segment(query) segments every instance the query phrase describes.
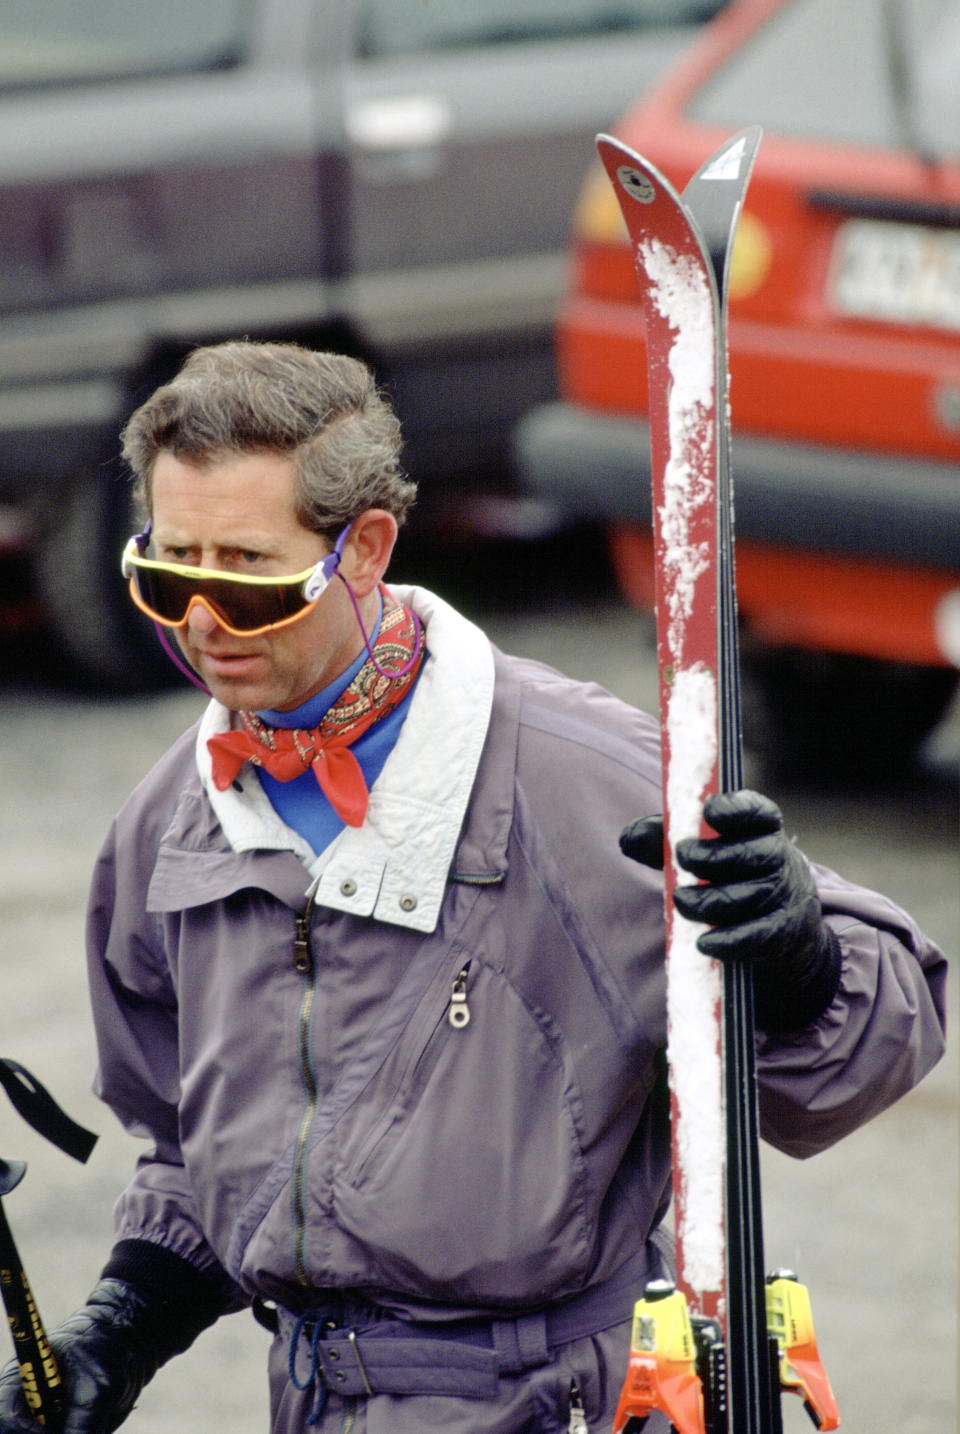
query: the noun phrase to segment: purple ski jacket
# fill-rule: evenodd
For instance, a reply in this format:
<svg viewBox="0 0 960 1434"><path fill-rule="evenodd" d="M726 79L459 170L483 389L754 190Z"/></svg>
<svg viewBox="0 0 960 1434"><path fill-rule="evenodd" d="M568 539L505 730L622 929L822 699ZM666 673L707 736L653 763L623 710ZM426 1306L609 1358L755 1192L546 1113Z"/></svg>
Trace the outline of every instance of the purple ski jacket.
<svg viewBox="0 0 960 1434"><path fill-rule="evenodd" d="M205 736L229 719L218 704L159 761L121 810L94 873L89 920L90 982L99 1050L98 1090L126 1126L150 1142L117 1208L117 1236L158 1242L222 1283L227 1303L266 1297L283 1307L283 1338L309 1346L291 1319L340 1292L339 1315L354 1300L408 1334L410 1323L474 1322L500 1321L477 1367L460 1371L460 1398L439 1382L369 1397L377 1353L349 1362L370 1433L430 1428L423 1399L448 1431L568 1428L568 1390L578 1380L591 1430L610 1418L626 1362L606 1373L597 1334L611 1322L582 1292L616 1289L618 1272L630 1269L631 1292L618 1296L618 1327L658 1256L649 1241L669 1203L669 1146L663 1073L665 985L660 875L622 857L616 837L626 821L660 809L657 724L604 691L493 650L479 631L427 592L399 589L425 617L429 656L401 738L372 792L368 831L348 831L317 857L277 819L247 767L237 790L216 799L204 767ZM899 907L815 866L823 908L843 951L842 989L820 1020L800 1033L759 1039L760 1121L765 1138L796 1157L814 1154L885 1108L924 1076L942 1052L944 958ZM584 1319L546 1325L548 1352L511 1360L500 1346L530 1333L514 1316L577 1307ZM278 1348L273 1379L274 1430L301 1430L315 1393L290 1387ZM338 1429L343 1407L332 1379L328 1427ZM523 1387L527 1423L504 1414ZM528 1413L541 1400L542 1426Z"/></svg>

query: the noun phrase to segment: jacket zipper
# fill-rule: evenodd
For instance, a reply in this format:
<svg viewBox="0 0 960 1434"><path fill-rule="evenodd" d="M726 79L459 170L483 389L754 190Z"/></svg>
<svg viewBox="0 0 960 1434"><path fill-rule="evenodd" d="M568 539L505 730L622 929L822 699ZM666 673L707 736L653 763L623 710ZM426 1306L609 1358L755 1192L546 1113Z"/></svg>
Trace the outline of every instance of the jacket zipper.
<svg viewBox="0 0 960 1434"><path fill-rule="evenodd" d="M310 1284L305 1261L305 1192L304 1185L307 1142L317 1107L317 1085L310 1052L310 1036L316 988L315 968L310 940L311 922L315 900L311 895L304 911L295 921L294 968L305 978L298 1019L298 1058L305 1102L294 1152L292 1187L293 1197L293 1244L295 1273L302 1285Z"/></svg>
<svg viewBox="0 0 960 1434"><path fill-rule="evenodd" d="M570 1417L568 1427L568 1434L589 1434L582 1394L575 1379L570 1382Z"/></svg>
<svg viewBox="0 0 960 1434"><path fill-rule="evenodd" d="M464 1028L472 1018L467 999L467 983L471 962L467 961L455 978L452 987L447 1010L448 1023L456 1029Z"/></svg>

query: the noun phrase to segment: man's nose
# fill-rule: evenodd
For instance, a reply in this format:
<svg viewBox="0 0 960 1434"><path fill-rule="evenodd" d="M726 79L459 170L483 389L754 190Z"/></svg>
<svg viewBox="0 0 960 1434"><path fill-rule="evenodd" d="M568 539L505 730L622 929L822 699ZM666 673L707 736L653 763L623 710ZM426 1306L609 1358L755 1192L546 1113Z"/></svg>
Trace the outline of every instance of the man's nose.
<svg viewBox="0 0 960 1434"><path fill-rule="evenodd" d="M218 620L204 602L194 601L189 608L186 625L191 631L199 635L209 635L218 624Z"/></svg>

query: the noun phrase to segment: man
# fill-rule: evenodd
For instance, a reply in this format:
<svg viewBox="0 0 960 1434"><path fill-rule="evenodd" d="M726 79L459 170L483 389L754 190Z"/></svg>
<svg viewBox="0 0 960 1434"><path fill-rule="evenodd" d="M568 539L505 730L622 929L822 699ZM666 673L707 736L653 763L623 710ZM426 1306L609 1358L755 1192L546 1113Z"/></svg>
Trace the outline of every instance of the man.
<svg viewBox="0 0 960 1434"><path fill-rule="evenodd" d="M625 1368L631 1303L665 1261L659 1228L669 1201L660 825L631 817L659 809L656 723L600 690L495 651L478 629L429 592L382 584L414 488L400 473L398 423L362 364L289 346L236 343L200 351L130 419L124 445L150 518L124 557L133 598L161 624L213 698L204 715L147 776L119 815L94 876L89 921L90 978L99 1046L98 1090L128 1128L150 1142L117 1206L117 1244L87 1305L52 1335L67 1386L66 1434L98 1434L118 1427L155 1370L222 1314L249 1305L276 1330L269 1366L273 1433L538 1434L608 1430ZM944 960L902 910L806 861L784 837L776 808L757 793L734 793L707 804L716 839L686 843L681 859L702 882L682 888L683 914L712 924L702 949L754 958L763 1133L797 1156L823 1148L898 1098L941 1054ZM12 1367L1 1380L0 1432L31 1430Z"/></svg>

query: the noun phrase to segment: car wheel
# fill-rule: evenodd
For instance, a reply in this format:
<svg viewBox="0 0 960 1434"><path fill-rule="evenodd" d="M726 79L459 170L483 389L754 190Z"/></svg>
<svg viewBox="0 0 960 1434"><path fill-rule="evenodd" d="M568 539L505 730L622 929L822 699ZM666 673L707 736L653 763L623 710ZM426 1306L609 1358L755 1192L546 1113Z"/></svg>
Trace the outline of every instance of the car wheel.
<svg viewBox="0 0 960 1434"><path fill-rule="evenodd" d="M957 688L958 674L952 669L899 664L855 655L753 645L747 637L742 652L745 741L764 767L781 775L855 783L862 780L893 776L909 767L923 741L943 717Z"/></svg>
<svg viewBox="0 0 960 1434"><path fill-rule="evenodd" d="M137 520L126 481L106 467L90 481L76 483L41 542L37 566L40 591L54 643L62 660L62 678L79 690L121 694L160 689L176 677L157 640L151 623L131 604L119 569L124 542L136 530Z"/></svg>

